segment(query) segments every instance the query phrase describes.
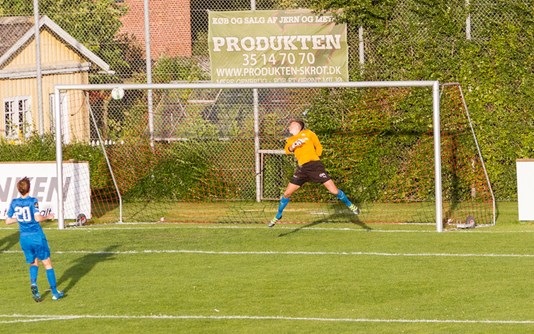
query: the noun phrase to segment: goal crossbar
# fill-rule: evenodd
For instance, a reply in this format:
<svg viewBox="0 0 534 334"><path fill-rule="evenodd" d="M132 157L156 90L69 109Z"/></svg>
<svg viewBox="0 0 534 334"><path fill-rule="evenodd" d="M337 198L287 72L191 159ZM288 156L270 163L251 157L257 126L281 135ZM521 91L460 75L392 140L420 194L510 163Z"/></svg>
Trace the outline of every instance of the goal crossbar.
<svg viewBox="0 0 534 334"><path fill-rule="evenodd" d="M54 107L57 130L55 134L57 175L58 180L63 180L63 169L62 165L63 157L62 151L61 110L60 106L61 102L60 91L79 90L88 91L120 89L129 90L183 89L278 89L287 88L292 89L301 88L383 88L406 87L432 87L432 99L434 155L435 189L435 223L437 232L443 232L442 179L441 173L440 122L440 96L439 81L363 81L358 82L316 83L245 83L241 84L193 83L151 84L110 84L56 85L54 89ZM65 229L63 197L63 187L58 186L58 229ZM260 153L257 147L255 153L258 159ZM258 137L256 123L254 137ZM255 114L255 123L259 119ZM257 175L258 183L261 175ZM254 112L257 113L257 107Z"/></svg>

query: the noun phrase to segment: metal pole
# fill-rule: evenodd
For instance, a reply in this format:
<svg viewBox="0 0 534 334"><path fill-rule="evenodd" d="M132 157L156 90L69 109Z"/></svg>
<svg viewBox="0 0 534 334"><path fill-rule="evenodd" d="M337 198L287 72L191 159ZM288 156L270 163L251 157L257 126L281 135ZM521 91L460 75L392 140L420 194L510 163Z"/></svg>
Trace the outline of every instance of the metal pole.
<svg viewBox="0 0 534 334"><path fill-rule="evenodd" d="M146 60L147 84L152 84L152 65L150 41L151 41L150 34L150 27L149 4L149 0L144 0L144 18L145 38ZM153 149L154 145L154 125L153 102L153 92L151 88L147 92L148 116L149 116L148 120L150 139L150 144Z"/></svg>
<svg viewBox="0 0 534 334"><path fill-rule="evenodd" d="M256 195L256 202L261 202L262 193L262 184L261 186L262 179L261 175L262 171L261 169L260 152L259 123L259 98L258 89L254 88L253 91L254 118L254 137L255 157L255 161ZM251 0L251 10L256 10L256 4L255 0Z"/></svg>
<svg viewBox="0 0 534 334"><path fill-rule="evenodd" d="M62 138L61 134L62 130L61 107L60 89L56 87L54 92L54 107L56 123L55 125L56 135L55 133L56 145L56 173L58 186L57 187L58 197L58 201L57 205L58 209L57 215L58 223L58 227L60 230L65 228L64 219L63 191L63 187L62 150Z"/></svg>
<svg viewBox="0 0 534 334"><path fill-rule="evenodd" d="M434 146L435 172L435 201L436 223L436 229L438 233L443 231L443 218L442 188L441 165L441 151L440 147L441 143L440 134L440 97L439 82L435 82L432 87L433 97L433 112Z"/></svg>
<svg viewBox="0 0 534 334"><path fill-rule="evenodd" d="M258 89L253 89L254 107L254 137L255 159L255 165L256 187L256 202L261 202L261 188L262 190L261 183L261 172L262 174L260 159L260 149L259 126L259 112L258 93Z"/></svg>
<svg viewBox="0 0 534 334"><path fill-rule="evenodd" d="M470 0L466 0L465 5L466 3L466 8L468 12L468 14L466 20L466 38L467 40L471 40L471 23L470 4Z"/></svg>
<svg viewBox="0 0 534 334"><path fill-rule="evenodd" d="M363 36L364 30L362 26L360 26L359 29L359 55L360 71L362 75L365 61L364 44L364 40Z"/></svg>
<svg viewBox="0 0 534 334"><path fill-rule="evenodd" d="M42 84L42 79L41 56L40 31L40 25L38 0L33 0L34 22L35 35L36 55L36 73L37 91L38 119L38 123L39 134L42 138L44 134L44 122L43 107Z"/></svg>
<svg viewBox="0 0 534 334"><path fill-rule="evenodd" d="M374 88L381 87L385 88L392 87L433 87L437 81L363 81L359 82L324 82L302 83L233 83L187 83L149 84L59 84L55 87L62 90L87 90L91 91L102 90L111 90L114 88L121 88L125 90L171 89L254 89L258 88L267 89L282 89L287 88L291 89L302 88L306 89L313 88Z"/></svg>

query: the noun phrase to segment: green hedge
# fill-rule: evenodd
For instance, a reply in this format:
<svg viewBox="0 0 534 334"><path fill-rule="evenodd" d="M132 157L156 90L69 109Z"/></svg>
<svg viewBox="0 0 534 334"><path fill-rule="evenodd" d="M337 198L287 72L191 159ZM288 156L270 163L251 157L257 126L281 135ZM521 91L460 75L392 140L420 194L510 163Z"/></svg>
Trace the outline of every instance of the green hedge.
<svg viewBox="0 0 534 334"><path fill-rule="evenodd" d="M503 200L516 199L515 159L534 157L534 120L532 106L534 99L534 53L531 48L534 43L534 12L530 1L515 0L494 2L490 7L487 2L470 1L471 7L466 7L464 0L445 1L441 0L418 1L412 0L375 2L365 1L348 6L346 2L334 0L313 0L314 8L319 9L344 9L341 19L353 27L363 26L368 42L365 69L351 68L351 80L438 80L442 82L458 82L462 85L491 181L498 199ZM478 18L473 24L473 40L466 40L465 19L469 13ZM365 127L372 128L374 120L361 119ZM351 41L350 45L357 45L356 41ZM485 12L483 17L479 14L481 10Z"/></svg>
<svg viewBox="0 0 534 334"><path fill-rule="evenodd" d="M4 140L0 140L0 154L2 161L56 161L55 142L53 135L46 135L41 139L38 135L34 135L25 142L20 144L14 144ZM105 158L101 151L100 147L95 147L85 144L77 143L79 144L65 145L63 152L63 156L64 160L88 161L91 175L91 189L99 189L111 187L112 183L106 163Z"/></svg>

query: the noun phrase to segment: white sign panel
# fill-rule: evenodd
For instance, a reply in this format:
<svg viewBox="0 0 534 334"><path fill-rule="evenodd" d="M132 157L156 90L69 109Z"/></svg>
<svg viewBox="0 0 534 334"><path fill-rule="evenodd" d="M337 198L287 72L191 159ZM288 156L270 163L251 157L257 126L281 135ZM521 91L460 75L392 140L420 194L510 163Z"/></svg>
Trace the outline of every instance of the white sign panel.
<svg viewBox="0 0 534 334"><path fill-rule="evenodd" d="M53 213L57 218L58 206L58 182L55 162L42 162L24 163L9 162L5 163L0 163L0 219L5 219L12 199L20 196L16 185L18 181L24 177L30 178L31 185L30 196L37 198L39 202L39 208L42 215L46 215ZM90 182L89 173L89 166L87 162L64 162L63 167L64 219L76 219L79 214L85 214L88 220L91 218Z"/></svg>
<svg viewBox="0 0 534 334"><path fill-rule="evenodd" d="M523 159L525 160L516 160L517 173L518 203L518 211L519 221L534 221L534 160Z"/></svg>

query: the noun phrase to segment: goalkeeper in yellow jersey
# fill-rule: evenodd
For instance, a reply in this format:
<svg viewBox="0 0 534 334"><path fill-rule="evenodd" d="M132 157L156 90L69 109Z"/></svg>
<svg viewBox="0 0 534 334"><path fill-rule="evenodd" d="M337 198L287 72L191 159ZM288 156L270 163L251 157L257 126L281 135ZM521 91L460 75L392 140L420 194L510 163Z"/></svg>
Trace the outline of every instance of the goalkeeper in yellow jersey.
<svg viewBox="0 0 534 334"><path fill-rule="evenodd" d="M277 214L270 222L268 226L272 227L281 220L284 209L290 201L290 196L307 181L323 184L327 189L347 206L355 215L360 213L358 207L351 203L343 191L338 189L327 173L324 166L320 160L322 152L322 146L316 134L310 130L304 128L304 122L298 118L289 122L288 130L292 136L286 140L285 150L286 154L294 154L297 160L298 164L293 176L290 181L280 200Z"/></svg>

